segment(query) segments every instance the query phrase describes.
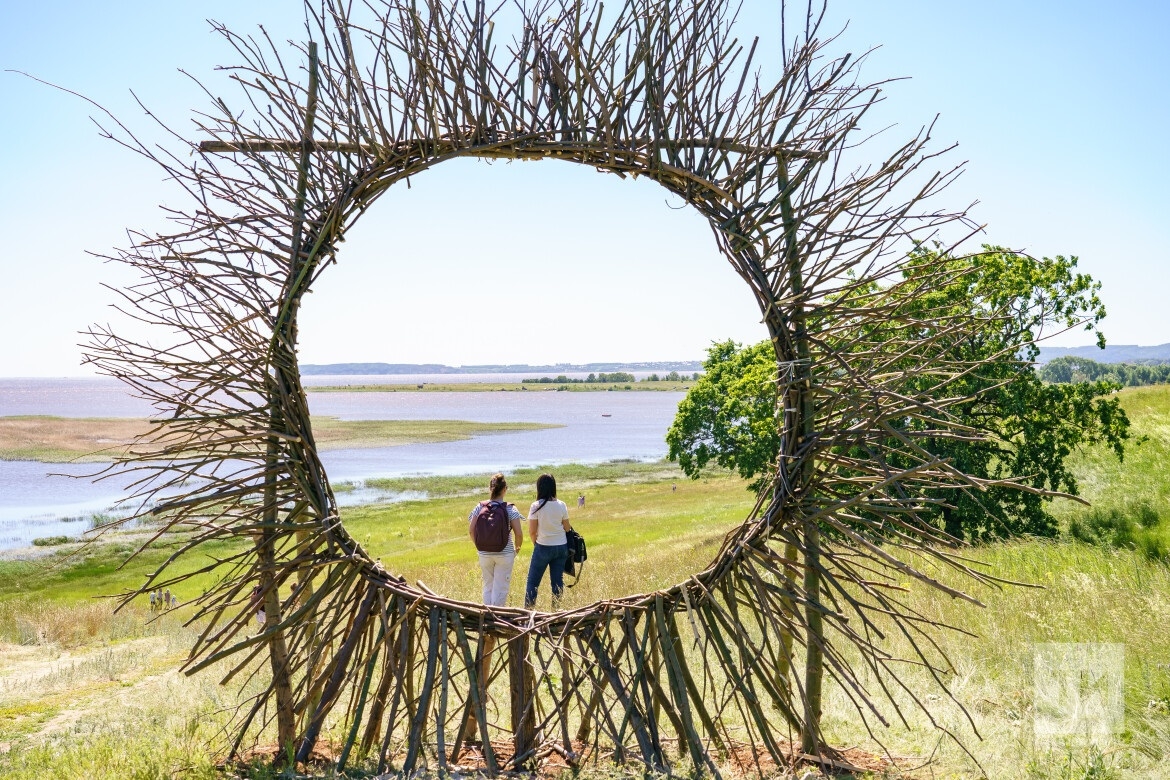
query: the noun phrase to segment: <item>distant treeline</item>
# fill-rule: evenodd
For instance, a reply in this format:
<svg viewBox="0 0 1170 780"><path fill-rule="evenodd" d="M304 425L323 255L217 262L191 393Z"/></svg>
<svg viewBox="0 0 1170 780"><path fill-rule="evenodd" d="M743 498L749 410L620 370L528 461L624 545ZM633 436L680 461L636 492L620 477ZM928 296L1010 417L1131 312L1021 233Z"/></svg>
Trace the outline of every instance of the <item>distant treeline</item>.
<svg viewBox="0 0 1170 780"><path fill-rule="evenodd" d="M1113 382L1126 387L1140 386L1166 383L1170 382L1170 363L1133 364L1129 363L1101 363L1081 357L1070 356L1055 359L1042 366L1039 371L1040 378L1046 382L1057 384L1104 380Z"/></svg>
<svg viewBox="0 0 1170 780"><path fill-rule="evenodd" d="M594 383L626 383L635 382L636 378L633 374L625 372L614 372L610 373L590 373L586 379L570 378L563 374L555 377L526 378L522 379L522 383L537 384L571 384Z"/></svg>
<svg viewBox="0 0 1170 780"><path fill-rule="evenodd" d="M689 376L681 375L676 371L673 371L661 377L657 374L653 373L646 377L644 381L697 381L700 375L700 372L694 372Z"/></svg>
<svg viewBox="0 0 1170 780"><path fill-rule="evenodd" d="M562 372L583 373L589 371L597 371L627 373L631 371L677 371L690 372L701 369L702 365L700 361L654 361L627 363L591 363L581 364L561 363L549 365L502 364L467 365L456 367L438 364L341 363L335 364L303 364L300 371L304 375L374 375L397 374L440 374L547 373Z"/></svg>
<svg viewBox="0 0 1170 780"><path fill-rule="evenodd" d="M563 374L555 377L525 378L521 383L536 384L581 384L604 383L631 383L637 381L633 374L625 372L612 372L610 373L590 373L586 379L570 378ZM680 375L678 371L672 371L661 377L656 373L652 373L641 381L685 381L689 379L698 380L699 372L695 372L690 376Z"/></svg>

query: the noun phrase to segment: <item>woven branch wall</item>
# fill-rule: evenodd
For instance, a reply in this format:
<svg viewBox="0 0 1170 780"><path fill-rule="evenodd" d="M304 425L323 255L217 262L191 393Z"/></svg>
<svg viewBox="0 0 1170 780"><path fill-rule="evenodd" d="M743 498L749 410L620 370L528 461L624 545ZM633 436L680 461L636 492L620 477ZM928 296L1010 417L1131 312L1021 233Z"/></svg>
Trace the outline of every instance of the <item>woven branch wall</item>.
<svg viewBox="0 0 1170 780"><path fill-rule="evenodd" d="M114 258L140 271L142 283L122 291L124 311L155 326L155 340L143 344L106 328L94 328L88 359L156 404L157 426L116 467L134 473L143 511L188 534L183 556L211 542L235 541L235 553L206 565L219 583L190 606L201 633L185 666L190 673L215 666L227 684L264 680L237 715L229 751L269 733L305 760L325 732L341 747L339 764L374 754L384 768L442 767L473 741L490 772L558 756L569 762L634 761L659 770L687 764L705 773L743 755L781 764L801 750L827 756L819 726L824 677L841 687L867 724L883 724L899 690L899 663L882 644L889 631L909 638L914 660L943 672L947 665L930 638L937 625L899 600L898 582L913 578L965 599L932 573L945 568L976 581L991 581L955 556L931 517L930 489L975 490L980 484L929 454L928 437L977 436L952 421L945 387L972 369L945 349L974 326L953 313L922 323L907 313L933 282L900 274L907 239L927 239L964 216L927 205L957 171L933 172L928 130L867 156L861 122L881 86L858 82L857 58L829 55L816 7L796 9L779 49L763 61L753 42L734 38L735 20L725 0L595 2L558 0L496 11L430 0L375 0L366 8L329 0L306 6L309 44L284 46L220 29L239 57L236 104L217 98L199 118L199 137L170 154L140 143L122 126L113 136L160 164L188 194L170 236L142 236ZM299 302L336 255L346 231L387 189L452 158L566 161L657 182L709 220L720 254L751 288L775 349L781 402L775 417L781 452L774 479L707 568L671 588L551 614L457 602L423 590L386 570L348 534L317 451L296 357ZM258 583L268 618L263 632L250 636L249 594ZM178 584L193 574L167 564L140 591ZM950 265L938 277L969 272Z"/></svg>

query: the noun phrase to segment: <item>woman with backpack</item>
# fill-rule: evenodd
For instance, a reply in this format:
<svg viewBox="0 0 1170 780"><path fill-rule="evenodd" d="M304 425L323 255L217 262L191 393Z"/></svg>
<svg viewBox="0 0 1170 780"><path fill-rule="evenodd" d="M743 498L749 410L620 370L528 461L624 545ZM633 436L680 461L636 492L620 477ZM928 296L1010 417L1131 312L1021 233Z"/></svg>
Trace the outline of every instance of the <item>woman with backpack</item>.
<svg viewBox="0 0 1170 780"><path fill-rule="evenodd" d="M543 474L536 480L537 501L532 504L528 518L529 531L533 542L533 548L525 591L525 609L534 609L540 583L547 568L549 572L552 592L552 609L557 610L564 589L563 576L569 553L566 531L571 530L566 504L556 498L556 483L553 475Z"/></svg>
<svg viewBox="0 0 1170 780"><path fill-rule="evenodd" d="M512 571L517 552L522 548L523 536L521 522L524 518L513 504L504 502L507 486L505 476L498 472L489 482L490 498L476 505L469 515L469 534L478 551L479 564L481 569L483 592L483 604L491 606L506 606Z"/></svg>

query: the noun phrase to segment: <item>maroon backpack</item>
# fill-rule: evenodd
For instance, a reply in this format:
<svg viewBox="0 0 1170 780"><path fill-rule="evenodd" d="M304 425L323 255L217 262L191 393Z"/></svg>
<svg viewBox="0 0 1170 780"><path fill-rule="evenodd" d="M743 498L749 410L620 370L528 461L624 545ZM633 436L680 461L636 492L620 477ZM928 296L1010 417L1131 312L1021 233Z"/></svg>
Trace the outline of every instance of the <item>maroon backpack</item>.
<svg viewBox="0 0 1170 780"><path fill-rule="evenodd" d="M503 551L507 545L510 528L507 505L503 502L497 501L482 501L472 522L472 533L476 547L480 551L490 553L498 553Z"/></svg>

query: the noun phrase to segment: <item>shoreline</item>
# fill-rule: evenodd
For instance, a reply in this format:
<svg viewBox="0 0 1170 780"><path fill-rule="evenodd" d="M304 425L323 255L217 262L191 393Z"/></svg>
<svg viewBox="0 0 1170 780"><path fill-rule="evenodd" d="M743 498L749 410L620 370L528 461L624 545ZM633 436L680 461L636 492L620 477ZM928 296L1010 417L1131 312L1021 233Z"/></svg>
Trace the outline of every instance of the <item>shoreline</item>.
<svg viewBox="0 0 1170 780"><path fill-rule="evenodd" d="M475 495L484 491L493 472L472 469L464 473L448 474L416 474L340 481L331 487L342 512L384 508L396 504ZM559 481L572 481L575 486L588 488L603 485L629 484L649 480L671 479L678 481L687 479L677 467L665 459L641 460L620 458L598 462L578 462L550 463L504 470L508 477L513 494L534 492L536 477L543 473L554 471ZM78 535L59 533L61 518L44 519L47 535L33 537L12 547L0 546L0 561L33 560L60 553L70 547L117 542L124 543L129 538L150 533L150 526L136 526L112 530L92 539L85 539L95 518L107 523L115 519L106 508L72 521L86 526ZM66 537L67 541L38 545L36 541ZM31 527L37 522L29 519L24 525ZM351 496L358 496L360 500L346 500Z"/></svg>
<svg viewBox="0 0 1170 780"><path fill-rule="evenodd" d="M411 393L444 392L658 392L687 392L696 383L692 380L678 381L654 381L640 380L632 382L603 383L573 382L560 383L554 382L478 382L456 383L385 383L335 384L304 387L308 393Z"/></svg>

